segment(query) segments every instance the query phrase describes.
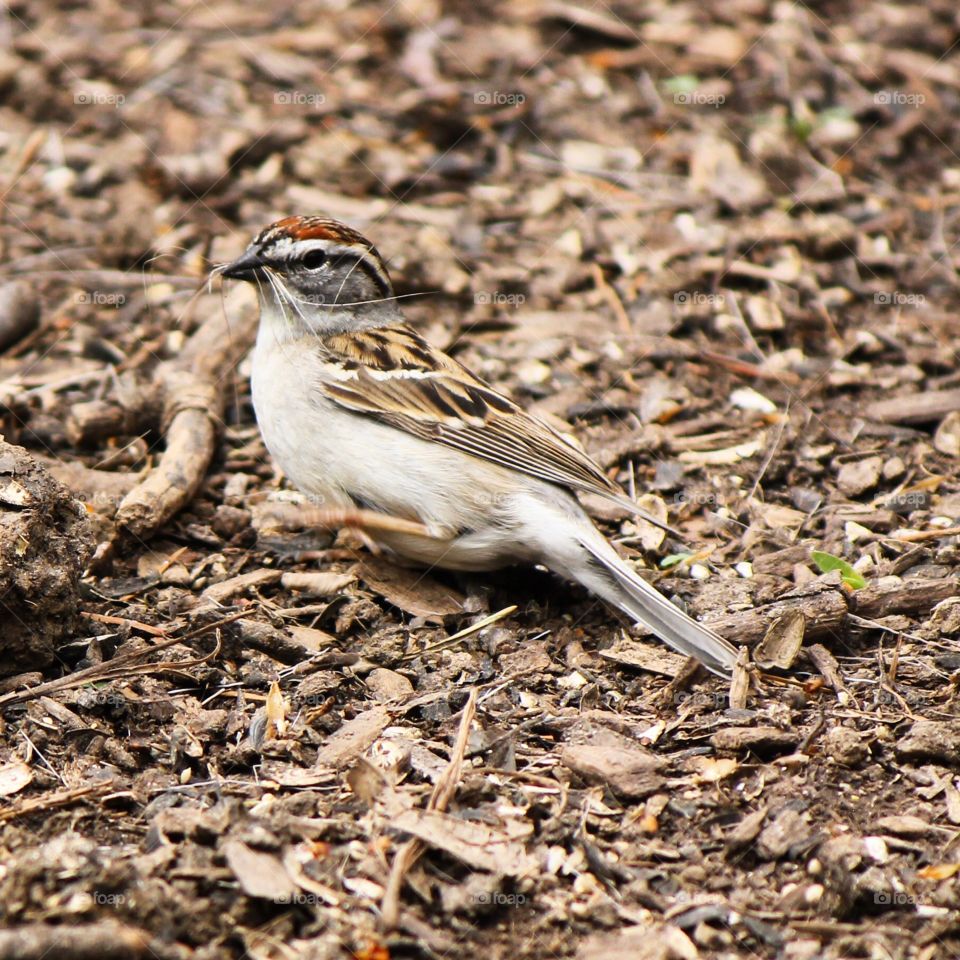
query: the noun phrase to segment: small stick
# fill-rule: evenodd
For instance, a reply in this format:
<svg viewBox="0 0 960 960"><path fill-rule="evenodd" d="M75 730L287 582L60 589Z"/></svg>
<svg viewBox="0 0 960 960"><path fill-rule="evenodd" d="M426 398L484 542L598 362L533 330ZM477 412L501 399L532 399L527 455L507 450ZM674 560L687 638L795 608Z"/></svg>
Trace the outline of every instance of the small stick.
<svg viewBox="0 0 960 960"><path fill-rule="evenodd" d="M923 531L918 531L908 530L889 536L889 539L902 542L918 542L952 536L960 535L960 526L948 527Z"/></svg>
<svg viewBox="0 0 960 960"><path fill-rule="evenodd" d="M459 782L471 724L475 715L477 699L477 688L472 688L462 714L461 721L456 740L452 748L450 762L434 786L427 804L427 809L442 812L446 810ZM381 922L385 930L395 929L399 918L399 898L404 877L413 866L424 850L426 845L422 840L414 838L408 841L400 847L394 859L386 886L381 906Z"/></svg>
<svg viewBox="0 0 960 960"><path fill-rule="evenodd" d="M759 365L711 351L701 351L696 355L701 361L714 364L723 368L736 375L779 383L787 386L800 384L800 377L790 370L777 371L765 370Z"/></svg>
<svg viewBox="0 0 960 960"><path fill-rule="evenodd" d="M162 629L140 621L118 616L101 614L89 612L84 612L84 616L92 620L109 625L128 625L135 629L153 636L168 639L167 633Z"/></svg>
<svg viewBox="0 0 960 960"><path fill-rule="evenodd" d="M87 683L102 679L112 679L118 674L132 666L139 659L177 644L189 640L249 615L249 611L240 611L227 617L194 630L182 636L169 638L152 646L122 654L110 660L75 672L21 691L16 691L0 696L0 706L30 701L42 695L82 686ZM202 662L212 656L216 651L198 660L172 664L176 669ZM154 665L168 670L171 664Z"/></svg>
<svg viewBox="0 0 960 960"><path fill-rule="evenodd" d="M98 796L108 793L115 788L112 780L99 784L77 788L63 790L37 797L27 799L15 805L0 811L0 823L4 822L39 811L43 811L69 805L77 800L92 796Z"/></svg>
<svg viewBox="0 0 960 960"><path fill-rule="evenodd" d="M511 605L489 616L443 640L412 653L403 655L399 661L405 662L427 654L453 646L461 640L487 627L512 614L518 609L516 605Z"/></svg>
<svg viewBox="0 0 960 960"><path fill-rule="evenodd" d="M624 306L616 290L609 284L604 275L602 268L597 264L593 264L591 270L595 284L608 302L622 330L626 335L632 333L632 324Z"/></svg>

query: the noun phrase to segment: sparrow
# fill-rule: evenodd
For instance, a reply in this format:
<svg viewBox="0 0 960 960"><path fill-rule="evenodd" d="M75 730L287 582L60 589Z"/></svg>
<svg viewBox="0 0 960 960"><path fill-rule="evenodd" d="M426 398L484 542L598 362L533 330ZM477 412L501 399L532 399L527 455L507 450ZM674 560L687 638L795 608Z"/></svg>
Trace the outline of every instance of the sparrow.
<svg viewBox="0 0 960 960"><path fill-rule="evenodd" d="M644 580L619 556L582 507L576 494L597 494L638 514L643 512L592 460L544 422L531 415L406 325L383 260L372 242L342 222L319 216L288 216L261 230L238 259L216 269L223 277L255 284L261 312L252 360L252 400L265 445L288 479L314 502L333 508L371 511L420 523L425 531L378 529L373 536L378 545L416 564L460 571L486 571L514 564L541 564L568 580L579 583L682 654L693 656L715 674L729 676L738 657L735 646L691 618Z"/></svg>

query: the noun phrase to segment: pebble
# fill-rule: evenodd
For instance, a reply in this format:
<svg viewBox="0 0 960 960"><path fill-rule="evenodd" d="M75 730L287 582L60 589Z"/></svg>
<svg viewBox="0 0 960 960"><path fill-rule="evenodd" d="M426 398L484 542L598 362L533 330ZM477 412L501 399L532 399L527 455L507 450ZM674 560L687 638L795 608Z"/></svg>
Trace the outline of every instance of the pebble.
<svg viewBox="0 0 960 960"><path fill-rule="evenodd" d="M849 727L839 725L829 729L824 738L824 748L827 754L839 764L848 767L854 767L864 762L868 755L868 750L859 732Z"/></svg>
<svg viewBox="0 0 960 960"><path fill-rule="evenodd" d="M884 463L882 457L874 456L860 460L844 463L840 468L837 480L838 487L846 496L855 497L875 488L879 482Z"/></svg>

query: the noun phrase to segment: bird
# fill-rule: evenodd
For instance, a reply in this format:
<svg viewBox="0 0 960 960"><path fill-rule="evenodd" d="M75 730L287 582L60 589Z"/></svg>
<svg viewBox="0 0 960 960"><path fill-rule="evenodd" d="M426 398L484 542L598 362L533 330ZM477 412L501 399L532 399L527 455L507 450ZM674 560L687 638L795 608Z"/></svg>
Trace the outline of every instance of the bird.
<svg viewBox="0 0 960 960"><path fill-rule="evenodd" d="M712 673L729 677L737 660L737 647L675 606L622 559L577 499L579 494L596 494L639 515L643 512L598 465L551 426L532 415L407 325L383 259L373 243L352 227L323 216L293 214L260 230L238 258L214 269L224 278L254 284L261 316L252 357L251 390L254 409L265 446L285 475L310 501L333 509L362 510L413 521L422 528L377 529L372 537L378 546L406 561L429 568L482 572L517 564L543 565L566 580L577 582L683 655L695 657Z"/></svg>

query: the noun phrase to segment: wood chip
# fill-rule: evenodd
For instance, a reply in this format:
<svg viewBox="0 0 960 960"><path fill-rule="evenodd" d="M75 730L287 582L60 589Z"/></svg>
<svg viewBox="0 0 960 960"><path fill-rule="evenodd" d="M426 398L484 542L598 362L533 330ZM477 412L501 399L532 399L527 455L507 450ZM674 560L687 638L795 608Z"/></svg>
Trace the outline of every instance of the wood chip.
<svg viewBox="0 0 960 960"><path fill-rule="evenodd" d="M410 809L395 814L390 821L392 828L411 834L430 846L443 850L471 867L497 874L516 877L530 875L536 872L538 865L536 857L526 852L524 844L502 829L475 821L467 820L434 810ZM529 833L534 828L529 824Z"/></svg>
<svg viewBox="0 0 960 960"><path fill-rule="evenodd" d="M348 586L356 580L356 576L352 573L327 572L289 572L283 573L280 582L284 589L295 591L311 598L324 598L339 594Z"/></svg>
<svg viewBox="0 0 960 960"><path fill-rule="evenodd" d="M344 724L329 737L318 752L315 766L340 768L350 763L362 755L373 743L390 721L390 713L385 707L377 707L366 711Z"/></svg>
<svg viewBox="0 0 960 960"><path fill-rule="evenodd" d="M792 808L787 808L762 830L757 839L755 847L758 856L766 860L776 860L782 858L793 848L801 846L810 836L813 831L804 816Z"/></svg>
<svg viewBox="0 0 960 960"><path fill-rule="evenodd" d="M960 765L960 720L917 720L911 727L894 745L895 752L899 758L904 760L941 762L950 765Z"/></svg>
<svg viewBox="0 0 960 960"><path fill-rule="evenodd" d="M717 750L737 752L749 751L761 754L770 754L784 752L796 746L800 738L796 732L767 726L755 727L729 727L718 730L711 738L711 742Z"/></svg>
<svg viewBox="0 0 960 960"><path fill-rule="evenodd" d="M901 395L872 403L867 406L864 414L868 419L891 423L918 424L928 423L940 420L950 413L960 410L960 389L947 390Z"/></svg>
<svg viewBox="0 0 960 960"><path fill-rule="evenodd" d="M672 652L659 645L650 644L625 635L619 638L613 647L599 650L600 656L615 663L640 669L671 678L680 674L686 660L684 656Z"/></svg>
<svg viewBox="0 0 960 960"><path fill-rule="evenodd" d="M222 603L231 598L243 593L252 588L274 584L281 580L281 570L261 569L236 576L207 587L201 594L201 599Z"/></svg>
<svg viewBox="0 0 960 960"><path fill-rule="evenodd" d="M857 497L873 489L878 485L884 464L883 457L873 456L860 460L844 463L839 470L837 478L837 485L844 494L851 497Z"/></svg>
<svg viewBox="0 0 960 960"><path fill-rule="evenodd" d="M444 617L462 613L465 597L455 589L444 585L422 571L403 567L384 558L371 557L365 559L356 572L359 579L394 606L413 616L421 617L429 622L442 623Z"/></svg>
<svg viewBox="0 0 960 960"><path fill-rule="evenodd" d="M578 742L565 743L560 754L561 762L588 783L606 785L617 795L632 799L645 797L662 788L665 779L657 772L663 762L659 757L628 738L591 722L585 722L568 734Z"/></svg>
<svg viewBox="0 0 960 960"><path fill-rule="evenodd" d="M937 832L931 824L919 817L911 815L890 815L881 817L875 821L875 828L880 831L891 833L897 836L916 837L923 836Z"/></svg>
<svg viewBox="0 0 960 960"><path fill-rule="evenodd" d="M280 857L276 854L254 849L239 840L232 839L225 842L223 850L228 865L236 877L244 893L248 896L270 900L276 903L289 902L297 887L289 876Z"/></svg>
<svg viewBox="0 0 960 960"><path fill-rule="evenodd" d="M615 932L591 935L581 944L576 955L577 960L696 960L700 955L695 945L683 931L670 924L652 923L648 925L626 927Z"/></svg>
<svg viewBox="0 0 960 960"><path fill-rule="evenodd" d="M788 670L793 664L801 647L805 631L806 620L801 610L793 610L772 622L763 639L757 646L753 653L753 658L757 665L763 669L775 667Z"/></svg>
<svg viewBox="0 0 960 960"><path fill-rule="evenodd" d="M406 677L389 669L381 668L376 668L367 675L365 682L368 690L378 702L404 701L414 694L414 687L411 681Z"/></svg>

